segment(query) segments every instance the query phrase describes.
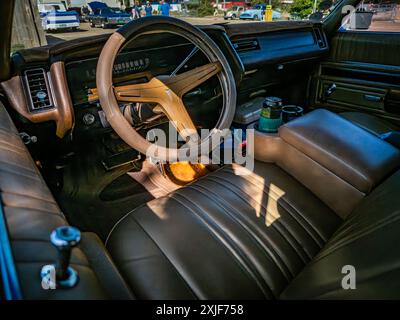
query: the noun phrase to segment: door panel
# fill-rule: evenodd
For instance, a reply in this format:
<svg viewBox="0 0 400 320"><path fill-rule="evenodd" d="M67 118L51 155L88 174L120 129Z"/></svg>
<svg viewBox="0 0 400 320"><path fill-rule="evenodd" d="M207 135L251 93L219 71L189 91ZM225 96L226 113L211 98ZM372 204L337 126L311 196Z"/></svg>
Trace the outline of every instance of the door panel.
<svg viewBox="0 0 400 320"><path fill-rule="evenodd" d="M384 111L384 99L386 94L386 90L372 87L364 86L342 81L344 79L338 79L338 81L332 78L328 78L321 80L320 90L322 91L320 95L321 97L328 87L334 83L336 85L336 89L330 96L325 98L326 102L329 104L336 104L351 108L356 106L362 109L380 111Z"/></svg>
<svg viewBox="0 0 400 320"><path fill-rule="evenodd" d="M400 45L400 33L394 33L373 32L365 31L352 31L350 32L339 32L332 40L330 58L334 61L353 61L376 64L400 66L400 61L399 47Z"/></svg>
<svg viewBox="0 0 400 320"><path fill-rule="evenodd" d="M348 111L359 111L373 114L391 121L400 125L400 34L390 33L355 32L344 32L336 35L332 40L331 49L329 57L321 63L317 73L312 78L310 86L310 103L312 107L325 107L337 112ZM336 87L331 92L326 89Z"/></svg>

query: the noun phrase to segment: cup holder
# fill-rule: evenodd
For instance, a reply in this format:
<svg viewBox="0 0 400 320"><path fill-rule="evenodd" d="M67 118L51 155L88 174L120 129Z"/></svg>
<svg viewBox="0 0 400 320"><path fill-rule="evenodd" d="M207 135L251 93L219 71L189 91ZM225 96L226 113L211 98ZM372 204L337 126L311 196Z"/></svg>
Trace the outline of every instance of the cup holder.
<svg viewBox="0 0 400 320"><path fill-rule="evenodd" d="M303 108L295 105L287 105L282 107L282 119L283 123L286 123L299 117L303 115Z"/></svg>

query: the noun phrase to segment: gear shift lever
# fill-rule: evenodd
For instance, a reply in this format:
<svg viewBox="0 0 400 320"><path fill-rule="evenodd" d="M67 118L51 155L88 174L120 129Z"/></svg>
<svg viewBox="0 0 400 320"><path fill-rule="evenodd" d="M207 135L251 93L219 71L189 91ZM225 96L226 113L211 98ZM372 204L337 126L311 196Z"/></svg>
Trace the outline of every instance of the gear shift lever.
<svg viewBox="0 0 400 320"><path fill-rule="evenodd" d="M57 248L58 252L58 257L57 261L55 265L47 265L43 267L41 273L42 281L44 277L48 277L51 272L51 270L55 271L55 279L58 287L72 287L76 285L79 279L78 274L73 268L69 266L71 253L72 249L79 244L81 236L80 231L76 228L69 226L63 226L53 230L50 236L50 240L53 245Z"/></svg>

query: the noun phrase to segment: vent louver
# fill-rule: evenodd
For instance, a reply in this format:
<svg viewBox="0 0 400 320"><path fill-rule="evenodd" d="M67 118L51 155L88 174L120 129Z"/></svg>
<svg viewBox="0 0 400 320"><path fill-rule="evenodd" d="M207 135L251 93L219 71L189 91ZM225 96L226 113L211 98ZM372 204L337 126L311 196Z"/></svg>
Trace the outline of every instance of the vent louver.
<svg viewBox="0 0 400 320"><path fill-rule="evenodd" d="M243 52L256 50L260 49L260 46L258 41L256 38L253 38L249 39L243 39L237 40L233 42L233 46L237 52Z"/></svg>
<svg viewBox="0 0 400 320"><path fill-rule="evenodd" d="M324 36L319 28L315 28L314 31L315 36L316 40L317 43L320 48L325 48L327 46L326 41Z"/></svg>
<svg viewBox="0 0 400 320"><path fill-rule="evenodd" d="M42 68L35 69L25 70L25 78L28 92L30 100L30 111L39 111L45 109L52 108L53 105L50 93L49 85L46 74L45 70Z"/></svg>

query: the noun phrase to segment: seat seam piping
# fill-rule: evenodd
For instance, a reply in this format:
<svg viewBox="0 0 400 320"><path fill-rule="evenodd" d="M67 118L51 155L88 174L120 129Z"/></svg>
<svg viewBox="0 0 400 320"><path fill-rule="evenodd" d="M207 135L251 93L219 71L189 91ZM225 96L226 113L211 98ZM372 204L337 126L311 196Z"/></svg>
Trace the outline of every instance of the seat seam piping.
<svg viewBox="0 0 400 320"><path fill-rule="evenodd" d="M9 194L21 197L28 197L33 199L38 200L52 204L56 206L58 206L56 202L50 199L46 199L42 198L36 196L28 195L23 194L12 191L4 190L2 190L0 191L4 194Z"/></svg>
<svg viewBox="0 0 400 320"><path fill-rule="evenodd" d="M265 297L269 296L265 293L265 289L260 283L260 281L254 273L254 271L250 271L248 266L243 262L238 259L233 253L232 251L228 249L227 245L217 237L217 233L223 240L228 241L222 235L221 231L219 232L213 228L206 222L204 218L199 216L194 210L175 198L172 199L179 203L193 213L202 223L206 228L210 230L211 236L220 243L227 253L233 257L239 267L249 275L255 282ZM196 204L191 200L181 194L175 194L182 196L184 199L198 208L197 204ZM271 289L267 283L263 281L266 285L271 294L271 296L275 297ZM214 224L216 228L220 229L215 222ZM261 279L263 277L260 275ZM250 261L250 265L252 264ZM238 249L241 251L243 250Z"/></svg>
<svg viewBox="0 0 400 320"><path fill-rule="evenodd" d="M289 202L286 198L282 196L282 197L278 198L280 199L297 213L298 217L306 223L310 228L313 231L314 235L312 235L308 230L307 233L313 238L315 242L320 243L319 246L322 247L323 243L325 243L327 240L313 225L308 222L302 214L298 211L296 207ZM244 179L263 192L268 195L270 195L267 193L256 184L250 180L246 178L244 178ZM274 194L274 195L279 197L279 195L274 191L269 188L267 189ZM296 219L293 217L302 227L302 228L306 229L305 226ZM313 237L317 236L322 241L318 241L316 238ZM277 202L278 202L278 200L271 197L271 198ZM290 211L289 210L285 208L282 206L286 211ZM226 179L223 180L227 181Z"/></svg>
<svg viewBox="0 0 400 320"><path fill-rule="evenodd" d="M272 201L273 200L285 210L299 225L321 249L322 246L324 241L322 238L321 244L310 231L304 224L304 223L299 222L298 218L296 219L292 212L284 207L278 203L278 200L271 197ZM300 220L304 220L309 227L313 230L315 229L307 222L307 221L304 217L297 212L297 210L293 210L298 214L296 215L302 219ZM223 180L237 190L241 191L239 187L238 189L236 186L226 179L219 177L219 179ZM260 205L267 211L267 208L261 203L260 203L256 200L250 195L246 193L242 192L248 196L254 201ZM214 179L210 179L214 182L223 186L224 185ZM230 190L239 196L238 193L231 189ZM249 202L241 197L247 204ZM263 191L268 197L270 195L269 194ZM294 208L290 205L289 203L289 208ZM268 190L270 190L269 187ZM317 236L319 236L318 233Z"/></svg>
<svg viewBox="0 0 400 320"><path fill-rule="evenodd" d="M260 246L262 250L266 252L268 257L274 261L276 265L289 283L292 277L292 273L284 261L282 261L281 255L277 253L275 249L270 247L269 242L268 244L263 242L258 235L251 235L257 232L251 232L250 228L246 228L242 222L237 219L232 215L221 205L221 199L217 199L220 203L216 202L219 206L223 208L225 212L227 212L229 216L239 224L251 237L255 237L257 239L256 243ZM189 187L204 194L206 194L202 191L196 190L199 187L204 188L203 186L196 185L196 188L193 186L187 186ZM229 205L232 210L237 211L236 209ZM226 203L225 206L228 206Z"/></svg>
<svg viewBox="0 0 400 320"><path fill-rule="evenodd" d="M128 217L132 219L154 244L159 250L166 260L172 267L175 271L178 276L180 277L187 288L193 295L196 299L199 299L198 295L195 293L193 289L171 261L166 254L161 248L151 235L145 229L133 215L129 215Z"/></svg>
<svg viewBox="0 0 400 320"><path fill-rule="evenodd" d="M306 257L310 258L309 259L308 261L305 261L298 251L298 248L295 248L286 238L282 236L282 234L277 228L277 226L272 225L274 228L289 245L299 257L301 261L305 264L312 258L309 255L300 244L292 232L278 220L276 221L286 230L289 235L298 245L298 247L302 249ZM274 250L276 254L285 266L285 267L292 276L294 276L290 269L280 256L280 254ZM242 200L246 202L246 204L250 205L247 200L243 199L244 198L238 195ZM302 225L298 223L296 219L294 219L297 224L302 228L300 229L305 229ZM231 189L230 190L230 191L236 194L238 194L236 192ZM266 219L266 215L262 213L261 213L264 218ZM271 197L275 202L279 205L278 201L277 201ZM283 210L288 211L287 209L281 206ZM267 211L265 206L262 207Z"/></svg>

